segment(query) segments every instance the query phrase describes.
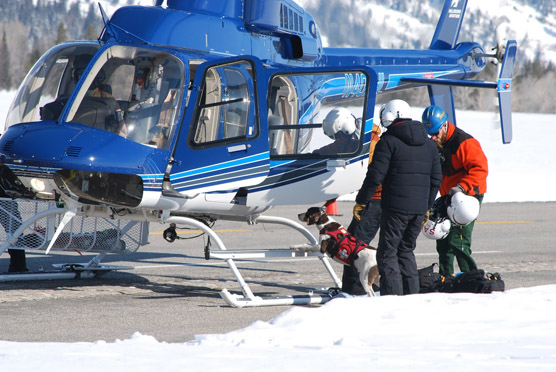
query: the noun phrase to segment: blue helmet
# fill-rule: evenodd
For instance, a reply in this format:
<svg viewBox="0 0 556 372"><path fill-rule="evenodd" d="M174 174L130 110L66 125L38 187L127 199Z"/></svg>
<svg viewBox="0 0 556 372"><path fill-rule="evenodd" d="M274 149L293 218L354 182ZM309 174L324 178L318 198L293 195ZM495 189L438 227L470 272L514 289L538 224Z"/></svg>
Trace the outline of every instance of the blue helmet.
<svg viewBox="0 0 556 372"><path fill-rule="evenodd" d="M422 122L428 134L431 135L439 132L441 127L447 122L448 116L446 112L441 108L437 106L431 105L424 110L422 117Z"/></svg>

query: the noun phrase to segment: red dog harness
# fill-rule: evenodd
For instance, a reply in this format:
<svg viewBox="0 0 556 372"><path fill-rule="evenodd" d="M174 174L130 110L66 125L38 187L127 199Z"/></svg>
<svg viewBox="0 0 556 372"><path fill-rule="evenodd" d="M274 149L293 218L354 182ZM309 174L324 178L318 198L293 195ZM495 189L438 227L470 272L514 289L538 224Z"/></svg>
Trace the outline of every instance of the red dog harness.
<svg viewBox="0 0 556 372"><path fill-rule="evenodd" d="M335 243L330 254L334 258L339 260L346 264L351 265L356 258L358 253L362 250L368 247L368 245L362 241L357 239L352 235L348 233L349 232L343 227L334 231L322 231L319 233L329 235L333 239Z"/></svg>

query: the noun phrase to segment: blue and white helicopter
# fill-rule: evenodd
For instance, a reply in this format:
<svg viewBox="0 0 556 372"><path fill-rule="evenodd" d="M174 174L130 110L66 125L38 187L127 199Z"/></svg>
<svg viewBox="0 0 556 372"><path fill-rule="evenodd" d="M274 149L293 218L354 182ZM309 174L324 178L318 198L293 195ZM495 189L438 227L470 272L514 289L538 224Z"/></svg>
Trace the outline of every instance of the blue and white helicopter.
<svg viewBox="0 0 556 372"><path fill-rule="evenodd" d="M508 144L512 139L510 96L516 41L507 42L497 83L469 80L480 73L491 57L477 42L456 42L468 1L446 0L429 50L410 50L323 48L319 30L312 16L292 0L155 0L152 6L123 6L109 18L101 8L105 26L98 41L75 41L57 45L43 55L26 76L9 111L5 131L0 139L1 187L12 198L55 201L58 206L36 214L22 223L0 248L20 247L21 236L47 215L59 215L56 228L38 245L48 253L74 216L88 216L134 221L153 221L173 225L165 234L171 239L175 237L174 224L192 226L208 234L220 250L209 255L227 260L244 293L236 296L225 290L221 294L228 303L237 307L327 301L326 294L272 299L254 296L232 260L249 253L229 251L210 225L217 219L285 224L302 233L313 248L318 243L307 229L294 221L262 214L274 206L321 203L358 190L366 173L376 95L397 90L427 85L431 102L444 108L456 123L452 90L454 86L488 87L498 90L503 142ZM324 153L317 150L334 141L323 133L322 122L327 113L338 107L348 108L358 121L357 129L353 134L354 146L342 152ZM313 250L284 250L284 255L321 255ZM325 257L321 257L337 287L340 283ZM265 257L278 254L265 249L256 253Z"/></svg>

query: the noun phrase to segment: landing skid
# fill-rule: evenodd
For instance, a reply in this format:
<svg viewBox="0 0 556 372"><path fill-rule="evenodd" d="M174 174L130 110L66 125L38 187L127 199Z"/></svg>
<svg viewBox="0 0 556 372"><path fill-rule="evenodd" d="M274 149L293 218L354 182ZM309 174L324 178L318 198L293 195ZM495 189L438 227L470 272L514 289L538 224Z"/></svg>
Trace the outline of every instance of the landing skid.
<svg viewBox="0 0 556 372"><path fill-rule="evenodd" d="M309 243L297 246L291 249L267 249L228 251L220 238L210 227L195 219L182 216L171 216L163 222L189 225L199 229L207 234L220 250L210 252L210 258L224 259L232 271L241 289L243 295L232 294L226 289L222 289L221 296L225 302L235 308L287 305L298 305L321 304L327 302L332 298L332 294L321 294L275 297L268 297L255 296L246 282L235 264L234 259L245 259L285 257L299 257L318 256L333 280L335 287L341 287L341 282L330 265L329 258L314 248L318 246L317 241L309 231L297 222L282 217L264 216L258 216L248 223L270 223L281 224L292 228L304 235Z"/></svg>
<svg viewBox="0 0 556 372"><path fill-rule="evenodd" d="M232 294L228 290L224 289L220 294L226 303L233 307L239 308L248 307L273 306L294 305L322 304L332 299L333 298L329 294L317 295L303 295L293 296L271 297L264 297L254 296L253 298Z"/></svg>

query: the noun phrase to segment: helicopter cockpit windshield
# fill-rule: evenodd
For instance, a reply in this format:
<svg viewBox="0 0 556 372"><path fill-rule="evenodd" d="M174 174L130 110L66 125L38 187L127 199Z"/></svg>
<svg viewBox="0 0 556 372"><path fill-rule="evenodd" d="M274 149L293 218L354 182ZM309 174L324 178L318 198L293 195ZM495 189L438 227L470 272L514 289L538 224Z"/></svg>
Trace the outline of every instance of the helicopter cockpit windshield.
<svg viewBox="0 0 556 372"><path fill-rule="evenodd" d="M83 61L85 65L81 67L80 74L84 71L90 59L99 49L98 43L73 43L69 45L64 44L54 47L44 54L32 68L21 85L9 110L6 122L6 127L20 123L37 122L41 120L59 120L64 108L75 88L77 82L75 77L79 72L76 65L74 66L76 56L89 56L89 60Z"/></svg>
<svg viewBox="0 0 556 372"><path fill-rule="evenodd" d="M85 125L117 134L138 143L162 149L169 148L179 110L183 90L185 74L183 64L179 59L168 53L158 50L116 45L104 50L93 65L88 65L98 51L98 44L88 43L74 43L53 48L41 58L29 73L18 92L8 114L6 127L18 123L61 120ZM66 118L61 116L69 102L70 106ZM70 100L77 86L80 91Z"/></svg>
<svg viewBox="0 0 556 372"><path fill-rule="evenodd" d="M184 67L181 61L170 54L161 51L124 46L113 46L102 53L85 78L83 84L70 109L66 120L112 132L139 143L159 148L168 148L175 128L175 122L183 90Z"/></svg>

